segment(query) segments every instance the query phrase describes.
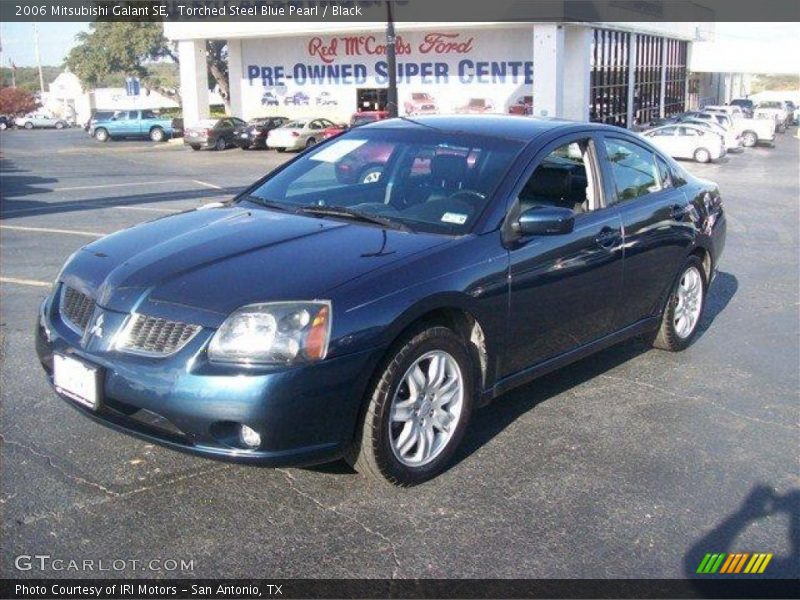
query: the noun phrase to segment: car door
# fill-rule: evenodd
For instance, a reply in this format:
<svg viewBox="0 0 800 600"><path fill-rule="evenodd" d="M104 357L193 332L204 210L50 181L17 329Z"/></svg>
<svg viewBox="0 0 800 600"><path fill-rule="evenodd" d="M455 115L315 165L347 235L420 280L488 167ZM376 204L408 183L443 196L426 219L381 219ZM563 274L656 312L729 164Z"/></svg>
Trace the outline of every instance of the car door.
<svg viewBox="0 0 800 600"><path fill-rule="evenodd" d="M604 172L614 188L614 205L618 208L623 230L624 250L624 281L622 298L618 306L616 320L618 327L625 327L645 318L659 313L666 292L670 287L693 239L693 230L689 217L690 205L683 191L674 185L669 164L653 150L636 140L626 137L604 134L603 144L605 151L601 157Z"/></svg>
<svg viewBox="0 0 800 600"><path fill-rule="evenodd" d="M598 140L590 132L561 137L545 146L533 159L517 187L507 220L527 210L542 206L555 206L577 210L573 232L562 234L537 236L509 243L509 321L507 350L501 360L500 377L508 376L602 337L613 331L615 311L622 289L622 246L621 221L616 207L608 205L597 157Z"/></svg>
<svg viewBox="0 0 800 600"><path fill-rule="evenodd" d="M683 157L684 150L681 146L681 142L676 136L678 127L674 126L666 126L645 134L645 137L649 139L653 144L659 148L666 154L673 157Z"/></svg>

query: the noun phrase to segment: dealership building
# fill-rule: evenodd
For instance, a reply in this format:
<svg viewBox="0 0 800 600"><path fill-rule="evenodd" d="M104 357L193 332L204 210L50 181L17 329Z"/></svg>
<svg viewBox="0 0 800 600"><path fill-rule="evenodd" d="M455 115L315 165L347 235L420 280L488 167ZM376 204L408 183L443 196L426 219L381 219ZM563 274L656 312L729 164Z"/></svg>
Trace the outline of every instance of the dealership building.
<svg viewBox="0 0 800 600"><path fill-rule="evenodd" d="M693 100L689 72L693 40L699 35L697 23L464 23L458 24L398 22L396 46L400 114L507 112L512 105L533 115L597 121L630 126L685 110ZM383 22L360 23L170 22L164 24L167 37L178 42L184 118L187 124L209 115L209 88L205 57L206 39L227 39L231 113L245 119L271 115L324 117L345 122L355 111L380 109L385 107L388 79Z"/></svg>

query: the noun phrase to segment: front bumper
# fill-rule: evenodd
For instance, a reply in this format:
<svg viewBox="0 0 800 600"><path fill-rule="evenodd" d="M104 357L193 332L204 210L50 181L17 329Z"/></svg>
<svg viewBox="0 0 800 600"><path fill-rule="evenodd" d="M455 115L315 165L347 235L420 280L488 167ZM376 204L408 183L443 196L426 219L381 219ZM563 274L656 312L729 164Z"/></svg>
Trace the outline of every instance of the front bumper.
<svg viewBox="0 0 800 600"><path fill-rule="evenodd" d="M329 359L313 365L293 367L248 368L216 365L208 361L205 348L214 331L203 330L176 354L157 358L96 349L91 341L84 346L80 337L61 320L58 311L58 293L43 302L36 329L36 350L52 386L53 380L53 354L58 353L80 359L101 369L101 399L97 410L89 409L58 393L70 405L87 416L107 426L174 449L217 459L277 466L314 464L339 458L353 437L362 399L379 354L378 350L369 350ZM256 450L246 449L238 439L238 428L242 423L261 434L262 445ZM103 310L105 323L110 326L123 320L125 315Z"/></svg>

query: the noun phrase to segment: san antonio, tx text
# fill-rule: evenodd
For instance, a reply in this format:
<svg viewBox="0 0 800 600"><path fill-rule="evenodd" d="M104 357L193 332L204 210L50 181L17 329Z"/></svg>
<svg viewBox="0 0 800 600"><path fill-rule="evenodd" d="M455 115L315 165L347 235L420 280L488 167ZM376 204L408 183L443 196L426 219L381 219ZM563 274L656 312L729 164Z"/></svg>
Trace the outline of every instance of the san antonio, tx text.
<svg viewBox="0 0 800 600"><path fill-rule="evenodd" d="M194 595L201 596L225 596L233 598L248 598L278 596L283 596L282 585L272 584L266 584L260 587L256 585L226 585L206 586L194 584L185 588L174 585L130 584L122 584L106 585L76 585L54 584L50 586L15 584L15 594L19 597L29 596L70 597L113 597L118 596L134 598L143 597L162 597Z"/></svg>

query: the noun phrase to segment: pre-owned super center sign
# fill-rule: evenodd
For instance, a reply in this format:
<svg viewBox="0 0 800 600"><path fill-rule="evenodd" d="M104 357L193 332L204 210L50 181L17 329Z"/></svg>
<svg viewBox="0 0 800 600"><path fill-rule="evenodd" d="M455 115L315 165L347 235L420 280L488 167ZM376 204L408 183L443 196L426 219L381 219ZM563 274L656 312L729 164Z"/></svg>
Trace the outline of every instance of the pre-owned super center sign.
<svg viewBox="0 0 800 600"><path fill-rule="evenodd" d="M523 95L529 95L533 77L532 48L532 32L530 28L510 28L455 31L434 31L412 32L396 37L397 69L401 111L415 112L415 104L425 103L424 112L464 112L470 105L500 112ZM288 113L313 114L319 113L302 107L327 106L329 112L346 113L356 110L356 89L387 87L388 79L384 34L367 34L243 40L243 94L247 115L275 113L274 107L289 107ZM426 96L430 100L426 103L419 100Z"/></svg>

